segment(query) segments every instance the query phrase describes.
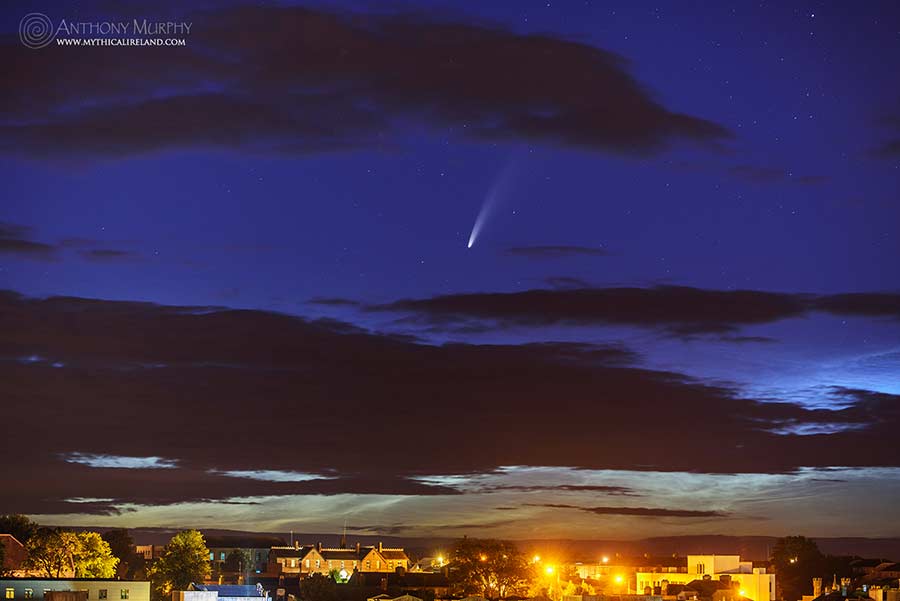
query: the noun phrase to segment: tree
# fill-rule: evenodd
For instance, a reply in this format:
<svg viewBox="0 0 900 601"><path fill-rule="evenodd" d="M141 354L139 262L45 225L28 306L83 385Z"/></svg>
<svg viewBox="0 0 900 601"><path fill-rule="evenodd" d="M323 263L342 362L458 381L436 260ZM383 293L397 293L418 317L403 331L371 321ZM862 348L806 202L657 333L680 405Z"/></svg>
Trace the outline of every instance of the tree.
<svg viewBox="0 0 900 601"><path fill-rule="evenodd" d="M451 583L456 591L465 594L478 594L488 598L494 598L528 594L529 585L535 578L534 567L521 551L511 542L498 540L464 538L456 543L453 551L450 575Z"/></svg>
<svg viewBox="0 0 900 601"><path fill-rule="evenodd" d="M333 601L337 598L336 583L333 577L318 573L315 573L310 576L300 581L300 596L303 601Z"/></svg>
<svg viewBox="0 0 900 601"><path fill-rule="evenodd" d="M8 514L4 515L0 515L0 533L10 534L16 538L21 544L26 545L31 537L35 534L39 527L38 524L30 520L27 516L19 514Z"/></svg>
<svg viewBox="0 0 900 601"><path fill-rule="evenodd" d="M116 567L121 560L113 555L109 543L96 532L85 531L77 534L78 543L72 560L75 577L84 578L112 578L116 573Z"/></svg>
<svg viewBox="0 0 900 601"><path fill-rule="evenodd" d="M58 529L40 528L30 538L27 546L28 556L24 566L39 571L48 578L58 578L66 575L74 577L99 578L111 578L115 573L115 568L119 560L111 554L109 545L102 539L99 533L86 531L78 533Z"/></svg>
<svg viewBox="0 0 900 601"><path fill-rule="evenodd" d="M773 548L771 561L776 569L780 571L789 570L795 566L818 562L822 559L822 554L814 541L803 536L789 536L787 537L779 538Z"/></svg>
<svg viewBox="0 0 900 601"><path fill-rule="evenodd" d="M79 540L75 533L56 529L41 527L30 537L26 549L29 553L25 563L26 568L36 570L49 578L58 578L66 574L74 576L74 557L79 545Z"/></svg>
<svg viewBox="0 0 900 601"><path fill-rule="evenodd" d="M129 578L133 576L140 563L134 549L134 541L127 529L114 529L106 532L102 535L103 539L108 543L113 556L117 557L119 561L118 567L116 575L120 577Z"/></svg>
<svg viewBox="0 0 900 601"><path fill-rule="evenodd" d="M233 549L228 555L225 560L224 570L228 572L245 572L252 567L251 559L249 553L240 549Z"/></svg>
<svg viewBox="0 0 900 601"><path fill-rule="evenodd" d="M155 599L166 599L173 590L186 590L192 582L202 582L210 575L209 552L202 534L194 529L177 533L166 546L161 556L151 567L148 573L153 586L153 595Z"/></svg>
<svg viewBox="0 0 900 601"><path fill-rule="evenodd" d="M777 575L777 581L782 593L781 597L787 599L797 599L804 595L812 592L811 582L813 577L821 577L825 559L814 541L802 536L788 536L777 540L772 552L771 562Z"/></svg>

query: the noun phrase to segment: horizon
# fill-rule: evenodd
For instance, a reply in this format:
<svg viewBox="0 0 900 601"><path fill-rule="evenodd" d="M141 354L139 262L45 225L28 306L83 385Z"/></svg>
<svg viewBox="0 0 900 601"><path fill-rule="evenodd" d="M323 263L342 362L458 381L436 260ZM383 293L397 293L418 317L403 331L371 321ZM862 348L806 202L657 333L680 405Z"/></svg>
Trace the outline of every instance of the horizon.
<svg viewBox="0 0 900 601"><path fill-rule="evenodd" d="M62 526L128 528L188 524L197 528L279 532L348 530L348 535L457 538L466 534L513 540L639 540L654 536L782 536L899 538L900 433L900 269L900 5L738 1L693 7L636 2L464 2L416 0L394 6L367 0L126 3L25 0L0 10L0 44L9 60L0 142L0 175L7 191L0 207L0 347L6 486L0 493L0 511Z"/></svg>

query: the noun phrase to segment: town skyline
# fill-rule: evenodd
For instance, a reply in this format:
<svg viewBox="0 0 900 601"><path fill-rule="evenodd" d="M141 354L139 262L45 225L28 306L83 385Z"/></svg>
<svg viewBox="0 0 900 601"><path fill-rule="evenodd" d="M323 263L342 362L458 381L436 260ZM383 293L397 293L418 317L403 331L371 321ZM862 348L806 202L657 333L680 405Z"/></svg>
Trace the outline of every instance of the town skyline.
<svg viewBox="0 0 900 601"><path fill-rule="evenodd" d="M262 532L336 532L375 536L625 540L689 535L899 538L900 456L900 99L900 3L718 2L694 6L640 2L411 2L323 1L123 3L22 0L0 10L0 47L10 63L0 134L0 401L3 419L1 511L55 526L216 528Z"/></svg>

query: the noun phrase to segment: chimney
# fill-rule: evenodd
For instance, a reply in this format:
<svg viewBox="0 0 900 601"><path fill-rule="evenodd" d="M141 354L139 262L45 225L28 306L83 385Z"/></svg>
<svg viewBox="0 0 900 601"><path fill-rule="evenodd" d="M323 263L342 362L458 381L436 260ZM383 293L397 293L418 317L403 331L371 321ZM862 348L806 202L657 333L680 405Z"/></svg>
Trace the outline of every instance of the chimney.
<svg viewBox="0 0 900 601"><path fill-rule="evenodd" d="M316 547L317 551L321 552L322 548L322 544L321 542L317 542Z"/></svg>
<svg viewBox="0 0 900 601"><path fill-rule="evenodd" d="M299 550L299 540L295 540L297 541L294 541L294 548L295 550Z"/></svg>
<svg viewBox="0 0 900 601"><path fill-rule="evenodd" d="M356 551L358 555L360 552L361 547L360 542L357 542L356 545Z"/></svg>
<svg viewBox="0 0 900 601"><path fill-rule="evenodd" d="M380 541L379 540L378 547L379 552L381 552L383 549L382 542Z"/></svg>

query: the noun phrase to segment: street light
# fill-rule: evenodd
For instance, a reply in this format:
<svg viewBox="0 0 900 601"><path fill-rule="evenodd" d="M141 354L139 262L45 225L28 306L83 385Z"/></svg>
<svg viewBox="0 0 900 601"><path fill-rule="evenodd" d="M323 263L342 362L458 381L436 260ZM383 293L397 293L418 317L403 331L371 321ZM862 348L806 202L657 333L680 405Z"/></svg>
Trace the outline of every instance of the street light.
<svg viewBox="0 0 900 601"><path fill-rule="evenodd" d="M559 572L554 565L548 565L545 569L545 573L549 576L556 575L556 586L557 590L560 590L560 580ZM562 596L560 591L560 598Z"/></svg>

